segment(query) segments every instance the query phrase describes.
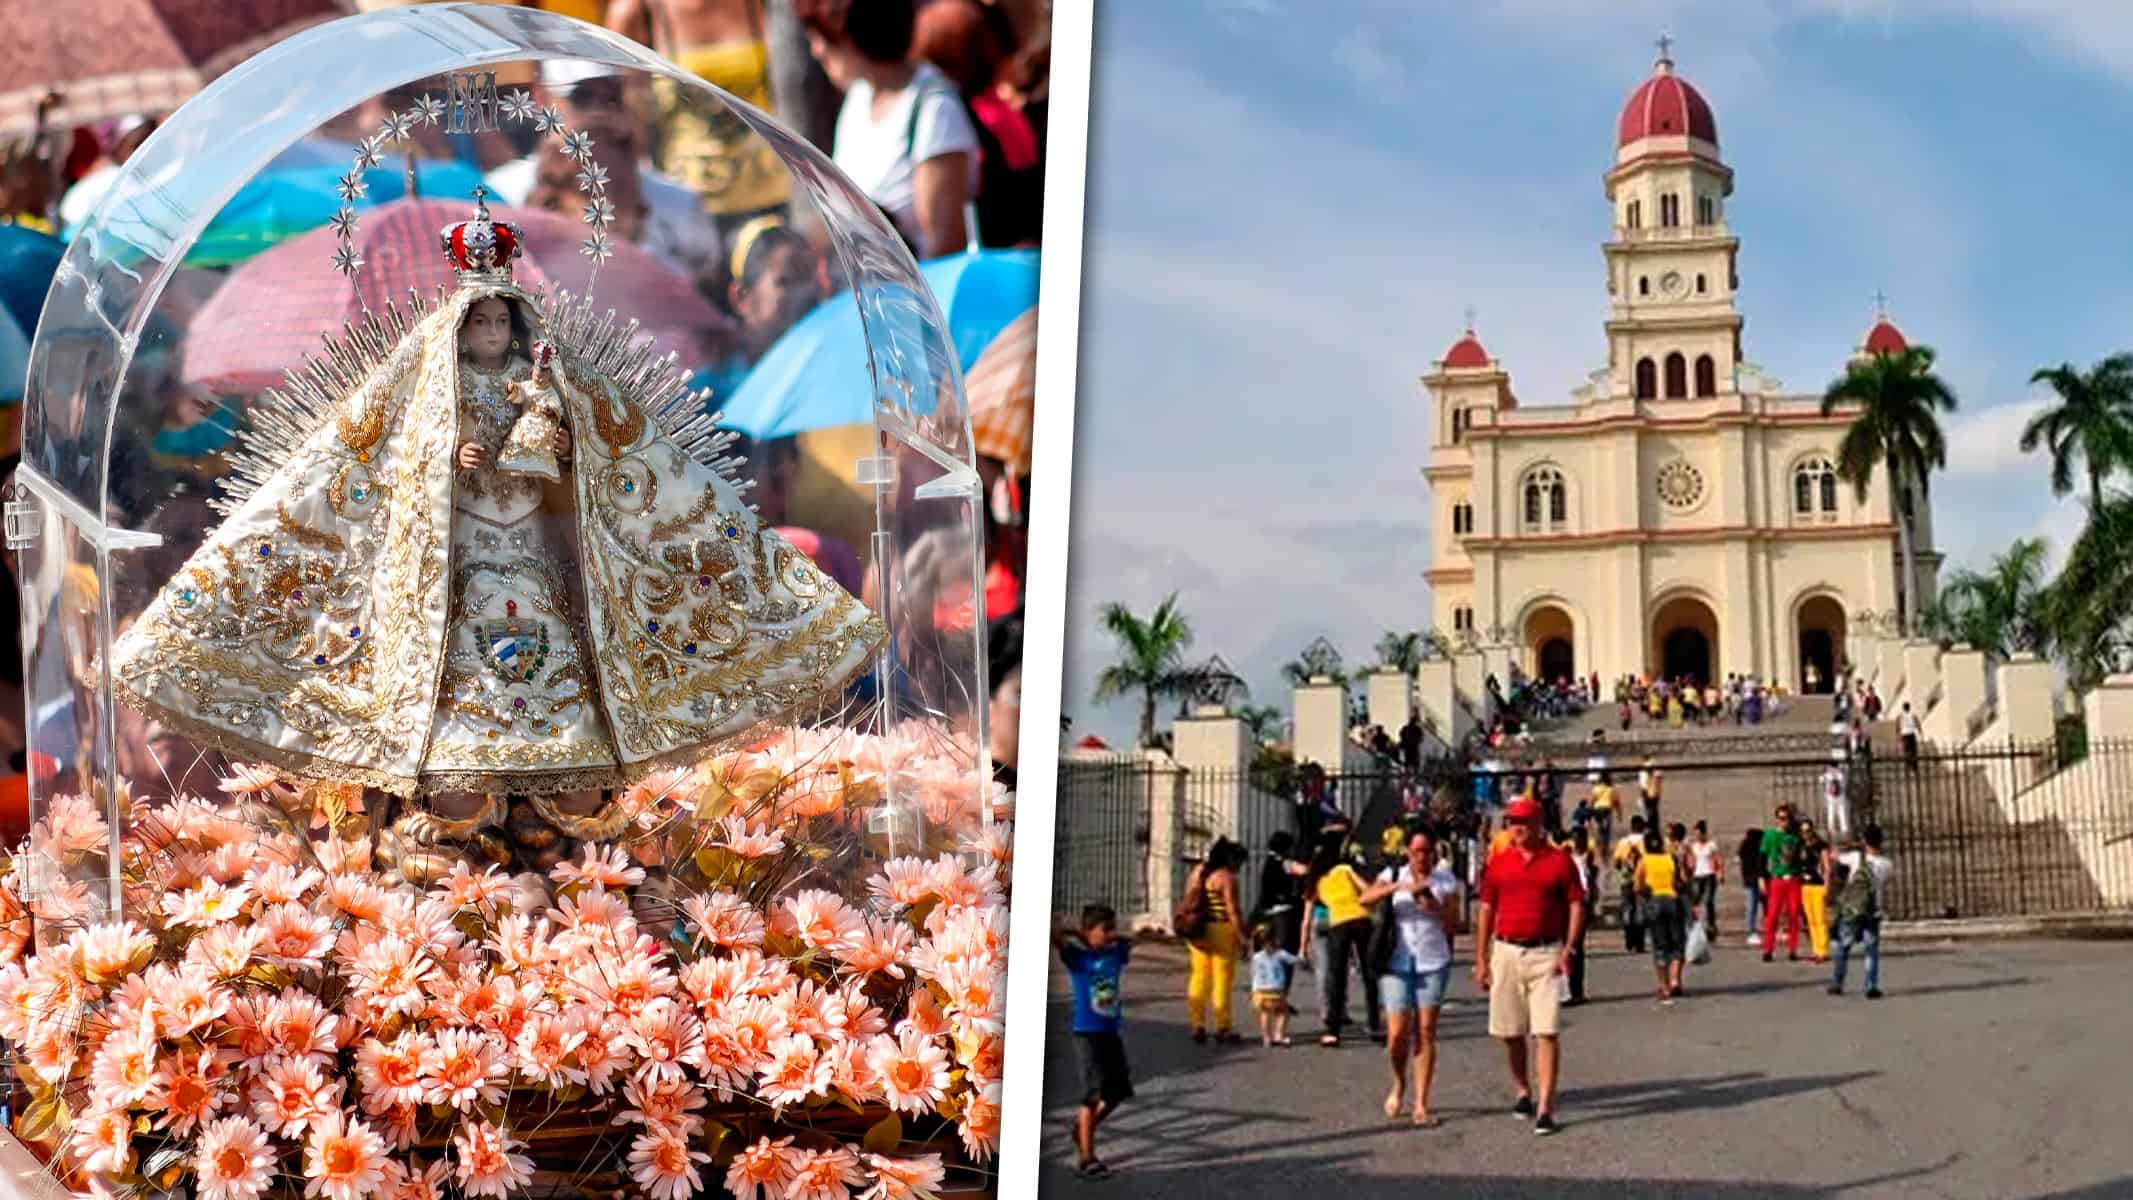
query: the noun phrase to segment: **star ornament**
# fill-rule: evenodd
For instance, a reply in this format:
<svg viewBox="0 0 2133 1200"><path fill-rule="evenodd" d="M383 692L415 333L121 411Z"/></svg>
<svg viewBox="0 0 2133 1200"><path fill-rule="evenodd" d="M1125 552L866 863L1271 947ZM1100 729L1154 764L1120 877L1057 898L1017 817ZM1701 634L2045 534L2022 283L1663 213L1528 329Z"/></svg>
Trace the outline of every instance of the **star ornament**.
<svg viewBox="0 0 2133 1200"><path fill-rule="evenodd" d="M359 251L353 245L343 245L335 253L334 262L335 268L343 274L352 278L359 270L365 261Z"/></svg>
<svg viewBox="0 0 2133 1200"><path fill-rule="evenodd" d="M527 89L519 88L513 90L500 101L501 111L505 117L515 122L522 122L536 120L536 107L531 94Z"/></svg>
<svg viewBox="0 0 2133 1200"><path fill-rule="evenodd" d="M445 114L446 108L444 101L425 92L416 102L410 114L425 126L432 127L436 126Z"/></svg>
<svg viewBox="0 0 2133 1200"><path fill-rule="evenodd" d="M387 116L381 123L379 138L386 142L397 143L407 140L415 126L415 111L402 114L398 113Z"/></svg>
<svg viewBox="0 0 2133 1200"><path fill-rule="evenodd" d="M603 230L597 230L587 238L581 247L581 253L596 264L604 263L613 253L606 234Z"/></svg>
<svg viewBox="0 0 2133 1200"><path fill-rule="evenodd" d="M570 129L564 133L562 139L562 149L566 156L582 164L589 155L593 147L593 137L588 133Z"/></svg>
<svg viewBox="0 0 2133 1200"><path fill-rule="evenodd" d="M609 181L609 174L604 165L594 162L586 162L577 178L577 184L582 191L597 192L604 190Z"/></svg>
<svg viewBox="0 0 2133 1200"><path fill-rule="evenodd" d="M344 204L330 219L329 223L338 238L345 240L353 237L357 227L357 218L354 209Z"/></svg>
<svg viewBox="0 0 2133 1200"><path fill-rule="evenodd" d="M560 131L566 128L562 115L556 106L550 105L541 109L534 119L536 132Z"/></svg>
<svg viewBox="0 0 2133 1200"><path fill-rule="evenodd" d="M604 198L595 198L587 203L583 217L586 223L601 227L605 226L613 220L614 212L611 203Z"/></svg>
<svg viewBox="0 0 2133 1200"><path fill-rule="evenodd" d="M366 170L379 165L381 156L379 143L372 139L366 139L360 144L354 160L356 170Z"/></svg>
<svg viewBox="0 0 2133 1200"><path fill-rule="evenodd" d="M367 194L367 181L359 171L352 171L339 179L336 191L342 201L351 202Z"/></svg>

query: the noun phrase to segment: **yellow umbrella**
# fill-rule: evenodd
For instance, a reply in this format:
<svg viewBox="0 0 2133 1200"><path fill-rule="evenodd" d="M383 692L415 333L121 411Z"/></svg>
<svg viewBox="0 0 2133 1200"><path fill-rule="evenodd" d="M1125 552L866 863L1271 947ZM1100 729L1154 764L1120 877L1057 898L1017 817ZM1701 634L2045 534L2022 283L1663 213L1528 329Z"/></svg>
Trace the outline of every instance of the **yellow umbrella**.
<svg viewBox="0 0 2133 1200"><path fill-rule="evenodd" d="M1031 463L1031 435L1034 415L1037 330L1037 310L1034 306L1004 328L975 361L964 379L976 452L1001 460L1018 475L1028 475Z"/></svg>

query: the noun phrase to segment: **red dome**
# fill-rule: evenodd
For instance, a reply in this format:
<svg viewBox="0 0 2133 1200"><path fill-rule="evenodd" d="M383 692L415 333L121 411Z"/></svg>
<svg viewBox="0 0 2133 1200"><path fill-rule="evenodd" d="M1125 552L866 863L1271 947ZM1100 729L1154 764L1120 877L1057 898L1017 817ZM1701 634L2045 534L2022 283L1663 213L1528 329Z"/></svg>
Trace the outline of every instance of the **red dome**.
<svg viewBox="0 0 2133 1200"><path fill-rule="evenodd" d="M1490 355L1470 330L1449 348L1442 359L1444 368L1488 368L1491 363Z"/></svg>
<svg viewBox="0 0 2133 1200"><path fill-rule="evenodd" d="M1908 348L1908 343L1899 330L1885 318L1881 318L1870 330L1864 344L1864 349L1871 354L1899 354Z"/></svg>
<svg viewBox="0 0 2133 1200"><path fill-rule="evenodd" d="M1716 145L1718 141L1713 113L1702 96L1691 86L1674 73L1670 59L1661 59L1652 76L1632 93L1621 112L1618 124L1618 149L1646 137L1694 137Z"/></svg>

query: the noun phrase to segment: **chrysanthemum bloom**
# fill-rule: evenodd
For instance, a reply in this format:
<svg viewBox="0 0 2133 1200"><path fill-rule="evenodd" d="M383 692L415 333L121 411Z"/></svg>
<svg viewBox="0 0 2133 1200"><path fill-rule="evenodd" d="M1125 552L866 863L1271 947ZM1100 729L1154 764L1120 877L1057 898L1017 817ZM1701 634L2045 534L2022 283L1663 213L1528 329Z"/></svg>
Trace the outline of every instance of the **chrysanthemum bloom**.
<svg viewBox="0 0 2133 1200"><path fill-rule="evenodd" d="M204 928L237 918L251 898L249 886L242 884L227 887L211 878L205 878L185 891L173 893L165 897L163 909L171 924Z"/></svg>
<svg viewBox="0 0 2133 1200"><path fill-rule="evenodd" d="M12 963L19 961L31 938L33 931L28 909L22 901L14 873L0 880L0 963Z"/></svg>
<svg viewBox="0 0 2133 1200"><path fill-rule="evenodd" d="M950 1059L945 1049L932 1039L907 1032L894 1037L883 1035L872 1040L867 1062L879 1080L885 1100L894 1109L901 1112L920 1113L927 1111L944 1098L949 1083Z"/></svg>
<svg viewBox="0 0 2133 1200"><path fill-rule="evenodd" d="M122 1174L131 1168L134 1115L121 1106L95 1109L77 1119L69 1133L68 1149L86 1172Z"/></svg>
<svg viewBox="0 0 2133 1200"><path fill-rule="evenodd" d="M194 938L187 948L185 963L197 966L211 977L220 980L235 979L251 970L264 937L263 931L255 925L230 923L217 926Z"/></svg>
<svg viewBox="0 0 2133 1200"><path fill-rule="evenodd" d="M899 920L867 921L865 934L840 955L848 968L862 974L885 973L898 980L905 977L904 961L913 949L915 937L909 925Z"/></svg>
<svg viewBox="0 0 2133 1200"><path fill-rule="evenodd" d="M873 1171L874 1181L862 1195L860 1200L937 1200L937 1192L943 1181L945 1172L940 1156L932 1154L911 1158L896 1158L869 1153L864 1156L866 1164Z"/></svg>
<svg viewBox="0 0 2133 1200"><path fill-rule="evenodd" d="M793 1162L792 1137L773 1140L766 1136L739 1152L730 1164L724 1183L735 1200L781 1200L792 1175Z"/></svg>
<svg viewBox="0 0 2133 1200"><path fill-rule="evenodd" d="M916 857L901 857L886 861L879 872L868 880L869 892L880 900L897 907L911 906L932 894L930 865L926 860Z"/></svg>
<svg viewBox="0 0 2133 1200"><path fill-rule="evenodd" d="M640 1123L649 1128L665 1129L681 1137L691 1137L703 1126L703 1119L693 1114L706 1103L705 1092L692 1083L673 1079L637 1079L624 1084L623 1101L628 1107L620 1114L619 1121Z"/></svg>
<svg viewBox="0 0 2133 1200"><path fill-rule="evenodd" d="M1004 1025L1004 967L970 963L951 963L944 967L936 980L949 994L951 1015L976 1026L987 1033L1000 1032Z"/></svg>
<svg viewBox="0 0 2133 1200"><path fill-rule="evenodd" d="M605 1095L612 1087L612 1080L627 1066L626 1051L621 1045L624 1035L621 1025L598 1006L587 1003L573 1006L565 1012L566 1025L578 1039L575 1051L578 1067L584 1074L584 1082L593 1095Z"/></svg>
<svg viewBox="0 0 2133 1200"><path fill-rule="evenodd" d="M857 1039L888 1031L889 1023L886 1014L867 995L865 987L866 980L860 976L846 979L839 987L846 1013L844 1030L847 1036Z"/></svg>
<svg viewBox="0 0 2133 1200"><path fill-rule="evenodd" d="M979 1035L957 1039L957 1059L966 1069L975 1085L1001 1080L1004 1066L1004 1040L998 1035Z"/></svg>
<svg viewBox="0 0 2133 1200"><path fill-rule="evenodd" d="M88 888L86 880L75 878L62 878L41 882L29 907L33 916L39 920L56 924L78 921L88 912Z"/></svg>
<svg viewBox="0 0 2133 1200"><path fill-rule="evenodd" d="M370 1002L386 1012L407 1015L419 1014L429 1001L423 988L436 974L435 964L402 939L388 935L363 949L347 968L353 994Z"/></svg>
<svg viewBox="0 0 2133 1200"><path fill-rule="evenodd" d="M429 1089L426 1078L437 1065L435 1045L427 1034L417 1029L406 1029L388 1043L374 1037L366 1039L356 1051L356 1072L366 1111L378 1112L395 1105L425 1103Z"/></svg>
<svg viewBox="0 0 2133 1200"><path fill-rule="evenodd" d="M94 1059L91 1072L91 1088L95 1103L103 1107L124 1108L137 1105L147 1097L156 1085L160 1047L151 1014L142 1013L131 1023L115 1029L106 1036Z"/></svg>
<svg viewBox="0 0 2133 1200"><path fill-rule="evenodd" d="M774 1106L781 1107L827 1092L834 1070L834 1063L821 1057L814 1040L804 1035L794 1034L777 1040L769 1047L769 1061L759 1072L759 1095Z"/></svg>
<svg viewBox="0 0 2133 1200"><path fill-rule="evenodd" d="M948 1032L948 1021L928 989L918 989L913 992L904 1018L896 1027L899 1034L907 1029L921 1037L938 1037Z"/></svg>
<svg viewBox="0 0 2133 1200"><path fill-rule="evenodd" d="M730 891L721 890L687 898L682 905L691 938L699 944L706 943L723 947L761 946L765 931L765 922L761 911L745 899Z"/></svg>
<svg viewBox="0 0 2133 1200"><path fill-rule="evenodd" d="M139 1107L153 1115L156 1125L182 1137L191 1132L199 1123L212 1117L231 1097L223 1084L226 1068L219 1049L180 1050L165 1058L158 1071L155 1086Z"/></svg>
<svg viewBox="0 0 2133 1200"><path fill-rule="evenodd" d="M611 890L641 885L645 878L645 870L630 863L626 854L619 847L587 843L583 848L583 859L577 862L563 860L551 869L550 878L563 887L578 884L603 887Z"/></svg>
<svg viewBox="0 0 2133 1200"><path fill-rule="evenodd" d="M340 1082L324 1077L316 1061L278 1060L267 1065L254 1082L251 1097L253 1117L271 1132L287 1138L301 1137L314 1123L339 1110Z"/></svg>
<svg viewBox="0 0 2133 1200"><path fill-rule="evenodd" d="M392 1150L403 1153L413 1148L417 1140L417 1129L418 1107L415 1103L392 1105L380 1111L369 1114L376 1128Z"/></svg>
<svg viewBox="0 0 2133 1200"><path fill-rule="evenodd" d="M988 862L969 868L953 855L944 853L935 859L929 870L931 889L941 900L941 908L978 907L1001 903L1004 897L999 884L997 865Z"/></svg>
<svg viewBox="0 0 2133 1200"><path fill-rule="evenodd" d="M227 795L256 795L283 798L295 796L297 789L283 782L273 768L261 764L231 763L229 776L219 781L219 789Z"/></svg>
<svg viewBox="0 0 2133 1200"><path fill-rule="evenodd" d="M324 957L333 945L334 933L331 919L313 913L296 900L279 902L266 909L254 927L261 935L260 952L276 965L297 970L317 969L322 966Z"/></svg>
<svg viewBox="0 0 2133 1200"><path fill-rule="evenodd" d="M825 989L811 981L795 980L793 984L771 999L792 1031L816 1038L843 1037L846 1021L845 1003L841 992Z"/></svg>
<svg viewBox="0 0 2133 1200"><path fill-rule="evenodd" d="M785 842L781 833L774 829L755 831L739 814L730 814L719 821L720 836L713 844L741 857L750 859L761 858L776 854L784 849Z"/></svg>
<svg viewBox="0 0 2133 1200"><path fill-rule="evenodd" d="M161 1034L166 1037L181 1038L223 1016L228 1010L232 994L195 965L188 964L170 975L165 989L160 992L163 1001L156 1008Z"/></svg>
<svg viewBox="0 0 2133 1200"><path fill-rule="evenodd" d="M244 880L258 855L257 844L249 841L232 841L220 846L209 855L205 869L209 876L225 884L233 884Z"/></svg>
<svg viewBox="0 0 2133 1200"><path fill-rule="evenodd" d="M523 1145L492 1124L483 1121L465 1123L452 1142L457 1160L455 1173L466 1195L504 1197L524 1186L532 1178L532 1163L530 1157L514 1152Z"/></svg>
<svg viewBox="0 0 2133 1200"><path fill-rule="evenodd" d="M866 1183L865 1176L860 1172L857 1155L851 1149L840 1148L831 1150L805 1150L795 1153L792 1162L792 1177L786 1189L787 1200L850 1200L852 1188Z"/></svg>
<svg viewBox="0 0 2133 1200"><path fill-rule="evenodd" d="M535 1013L525 1024L513 1044L513 1068L527 1078L554 1089L559 1089L585 1081L585 1072L571 1062L571 1054L583 1040L583 1033L572 1029L559 1013Z"/></svg>
<svg viewBox="0 0 2133 1200"><path fill-rule="evenodd" d="M652 1200L688 1200L701 1190L702 1180L699 1164L708 1163L710 1155L690 1149L686 1138L668 1129L654 1126L634 1139L629 1154L631 1176Z"/></svg>
<svg viewBox="0 0 2133 1200"><path fill-rule="evenodd" d="M502 1084L508 1073L501 1045L496 1037L484 1031L453 1029L439 1033L430 1071L424 1077L428 1102L446 1104L467 1112L480 1102L501 1103L504 1093Z"/></svg>
<svg viewBox="0 0 2133 1200"><path fill-rule="evenodd" d="M695 1011L668 997L660 997L649 1002L630 1019L627 1028L627 1044L642 1060L638 1069L641 1078L683 1079L684 1068L701 1061L703 1049L702 1029Z"/></svg>
<svg viewBox="0 0 2133 1200"><path fill-rule="evenodd" d="M449 1171L449 1164L441 1159L423 1168L418 1164L404 1165L396 1161L388 1161L381 1200L442 1200Z"/></svg>
<svg viewBox="0 0 2133 1200"><path fill-rule="evenodd" d="M882 1099L881 1079L868 1058L873 1045L870 1039L854 1038L838 1042L828 1056L833 1064L832 1087L860 1105Z"/></svg>
<svg viewBox="0 0 2133 1200"><path fill-rule="evenodd" d="M627 944L609 948L588 947L571 966L571 982L577 995L605 1005L622 1018L630 1018L655 999L674 995L679 983L665 963L667 958L655 940L637 935Z"/></svg>
<svg viewBox="0 0 2133 1200"><path fill-rule="evenodd" d="M984 854L1004 868L1012 864L1012 826L1002 821L965 834L958 847L964 853Z"/></svg>
<svg viewBox="0 0 2133 1200"><path fill-rule="evenodd" d="M359 921L375 919L383 909L385 892L367 876L354 874L336 874L327 881L325 896L328 902L346 916Z"/></svg>
<svg viewBox="0 0 2133 1200"><path fill-rule="evenodd" d="M63 952L87 981L104 986L116 983L120 977L142 969L155 951L155 938L129 920L91 925L75 933L64 946Z"/></svg>
<svg viewBox="0 0 2133 1200"><path fill-rule="evenodd" d="M255 864L245 877L256 895L266 904L277 905L301 901L324 882L324 875L315 868L300 868L286 863L266 863L262 861Z"/></svg>
<svg viewBox="0 0 2133 1200"><path fill-rule="evenodd" d="M1000 1124L1000 1083L996 1081L973 1090L965 1099L963 1117L957 1129L968 1153L975 1159L982 1161L989 1158L996 1151Z"/></svg>
<svg viewBox="0 0 2133 1200"><path fill-rule="evenodd" d="M551 962L554 956L551 940L554 928L545 917L535 918L520 914L504 916L497 924L489 939L488 950L494 956L499 969L513 972L539 970Z"/></svg>
<svg viewBox="0 0 2133 1200"><path fill-rule="evenodd" d="M32 831L32 844L57 859L84 853L108 850L109 827L97 803L85 794L59 794L51 797L45 816Z"/></svg>
<svg viewBox="0 0 2133 1200"><path fill-rule="evenodd" d="M340 1018L327 1012L314 995L297 988L286 988L270 1005L265 1015L263 1026L271 1052L293 1058L314 1057L325 1061L337 1050L335 1034Z"/></svg>
<svg viewBox="0 0 2133 1200"><path fill-rule="evenodd" d="M485 909L513 903L517 896L517 883L492 865L479 874L473 873L464 861L455 863L450 874L436 883L431 890L432 897L442 900L455 908L470 907Z"/></svg>
<svg viewBox="0 0 2133 1200"><path fill-rule="evenodd" d="M838 952L855 945L865 932L863 917L839 896L826 890L806 889L784 898L775 910L774 927L779 933L797 938L811 949Z"/></svg>
<svg viewBox="0 0 2133 1200"><path fill-rule="evenodd" d="M211 1121L202 1128L193 1161L198 1200L257 1200L271 1183L276 1156L262 1130L243 1116L228 1116Z"/></svg>
<svg viewBox="0 0 2133 1200"><path fill-rule="evenodd" d="M221 1040L243 1062L256 1069L270 1052L271 1047L266 1027L267 1016L275 998L262 992L241 992L232 997L224 1022L225 1035Z"/></svg>
<svg viewBox="0 0 2133 1200"><path fill-rule="evenodd" d="M32 1022L23 1045L25 1066L44 1083L57 1086L66 1081L76 1069L81 1042L72 1029L76 1021L71 1018Z"/></svg>
<svg viewBox="0 0 2133 1200"><path fill-rule="evenodd" d="M305 1196L337 1200L366 1200L378 1190L385 1176L385 1142L366 1122L335 1110L314 1123L305 1144Z"/></svg>

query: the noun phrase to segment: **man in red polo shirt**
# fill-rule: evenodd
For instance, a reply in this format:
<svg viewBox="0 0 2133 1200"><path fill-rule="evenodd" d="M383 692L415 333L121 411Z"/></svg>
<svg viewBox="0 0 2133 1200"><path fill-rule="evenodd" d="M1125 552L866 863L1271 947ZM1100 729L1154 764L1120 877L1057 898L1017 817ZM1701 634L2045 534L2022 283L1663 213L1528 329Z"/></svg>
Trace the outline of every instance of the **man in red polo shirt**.
<svg viewBox="0 0 2133 1200"><path fill-rule="evenodd" d="M1505 819L1513 831L1512 845L1489 860L1481 880L1474 977L1489 994L1489 1034L1503 1040L1518 1096L1513 1112L1535 1118L1534 1133L1545 1136L1557 1130L1553 1109L1559 1070L1559 1003L1557 976L1566 974L1583 924L1583 891L1575 864L1567 851L1550 845L1540 827L1541 806L1531 797L1521 797L1506 810ZM1536 1043L1538 1091L1529 1083L1527 1037Z"/></svg>

